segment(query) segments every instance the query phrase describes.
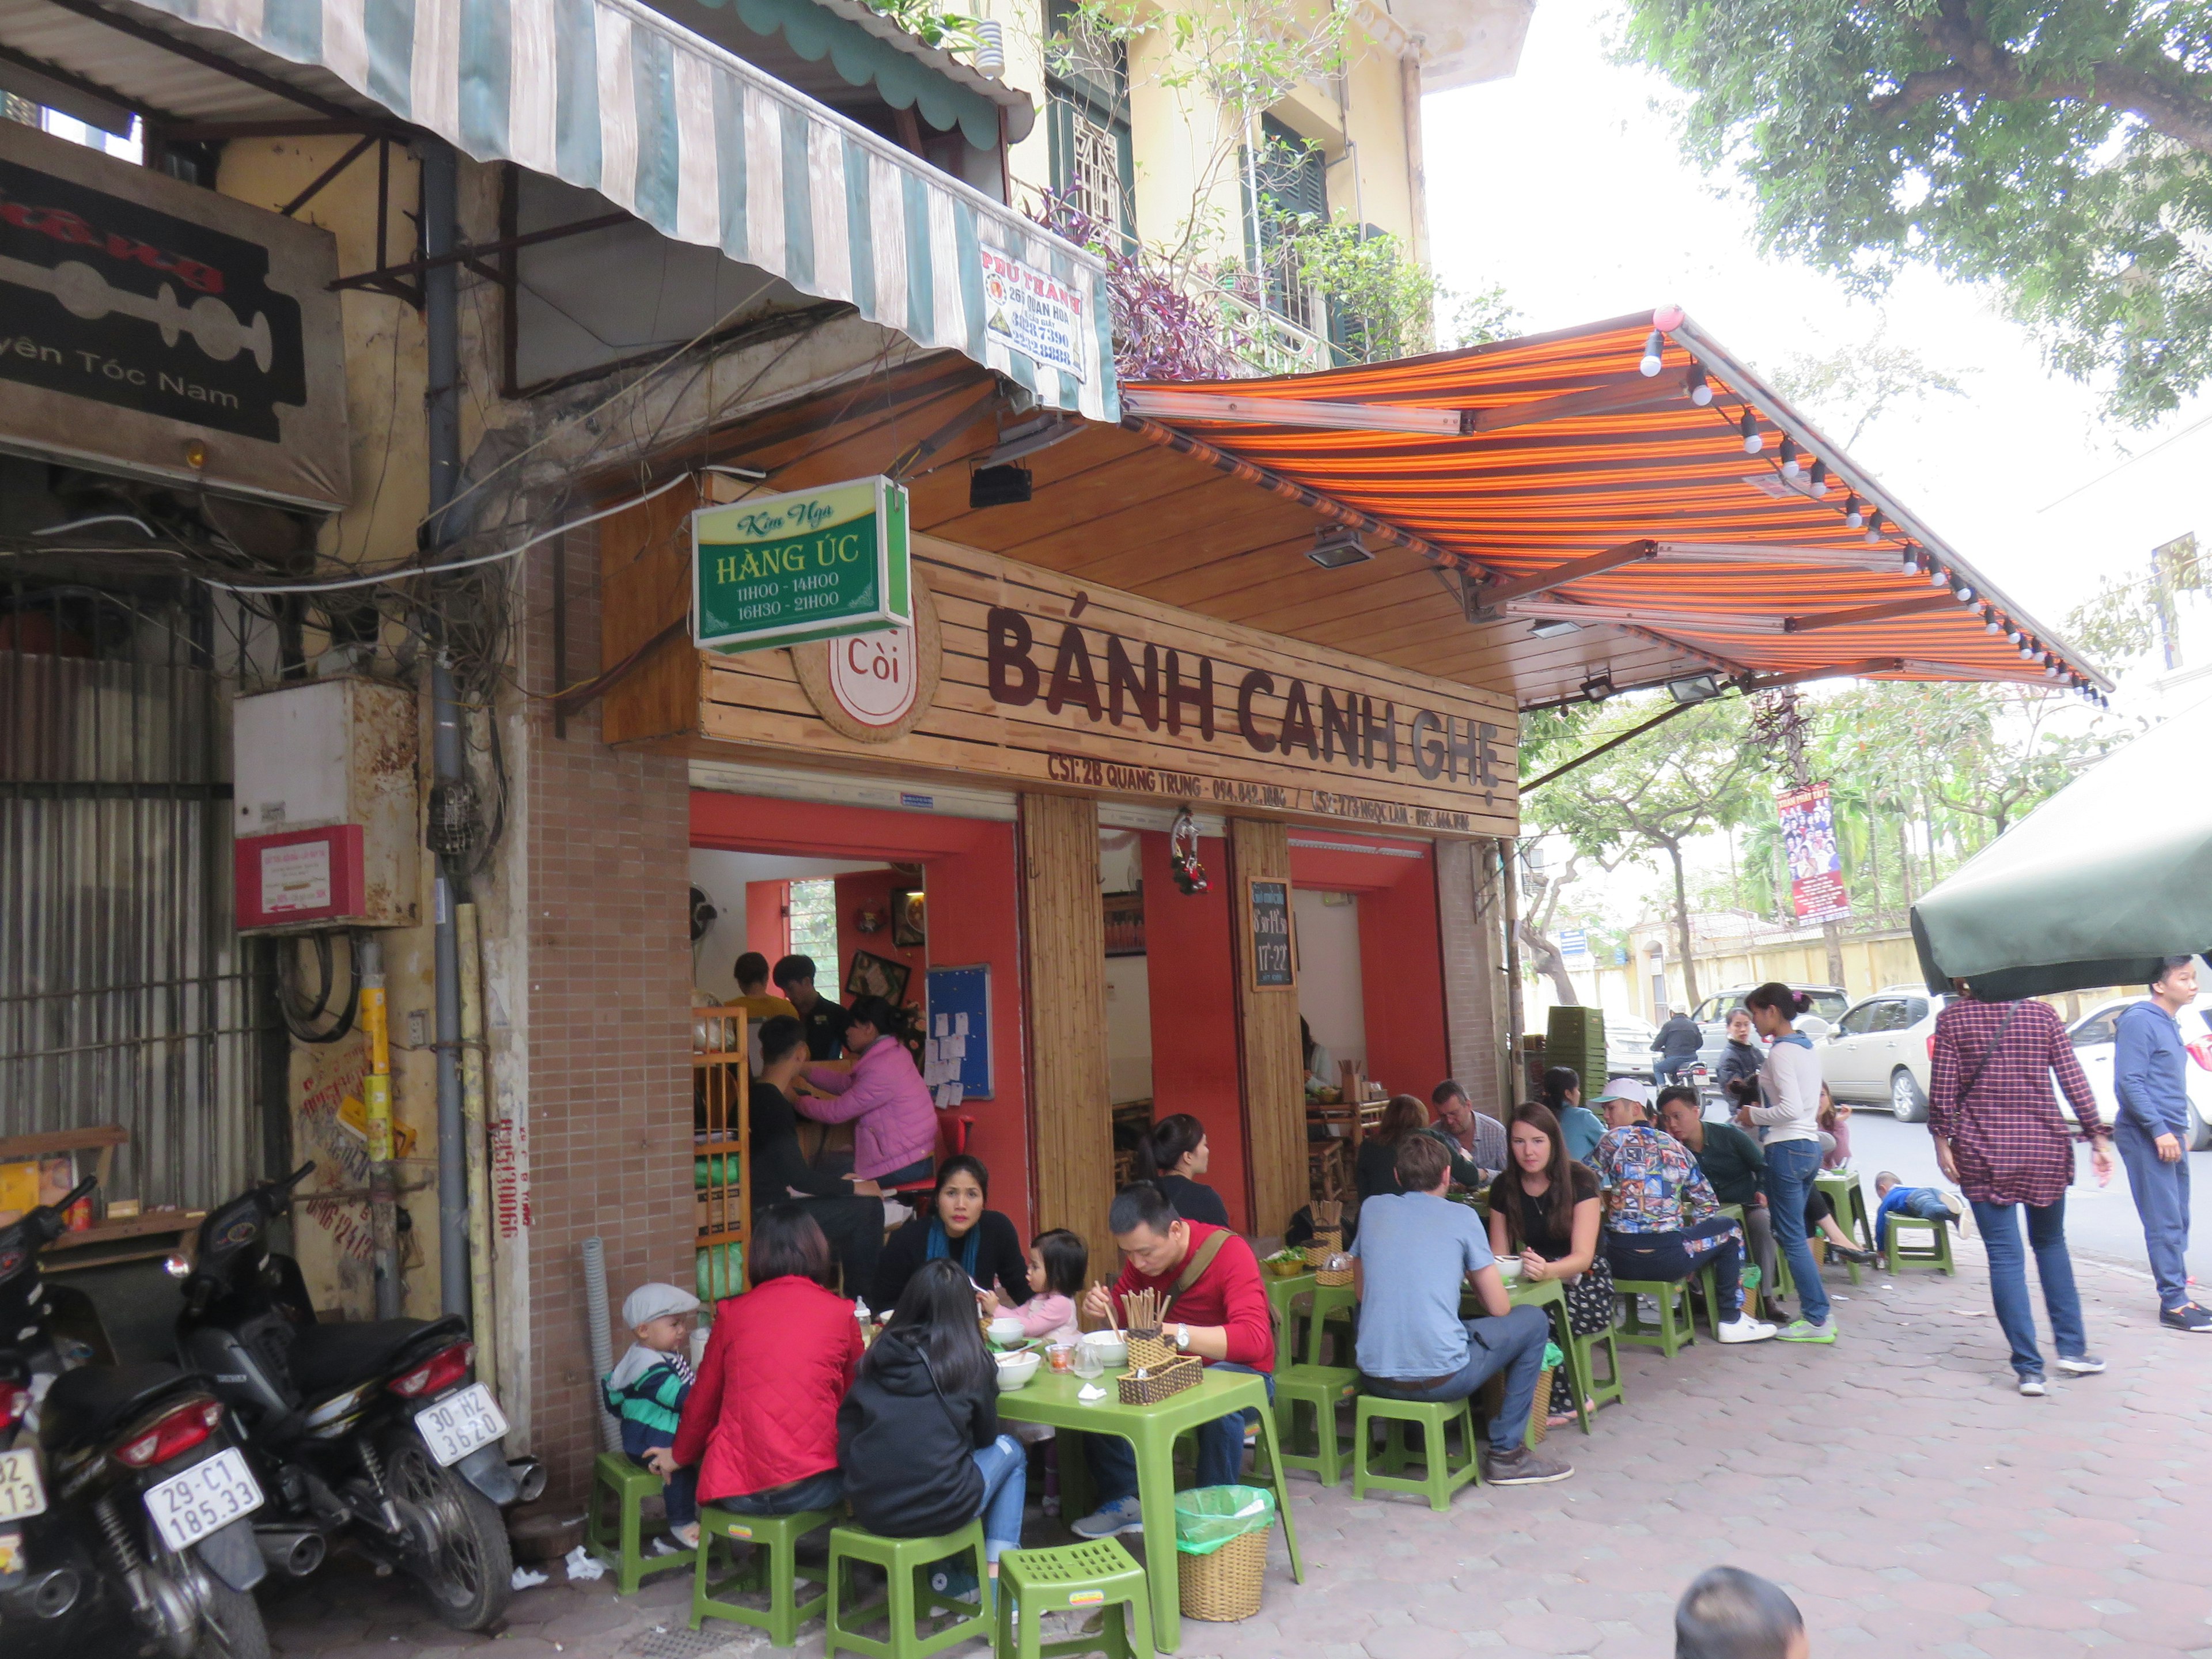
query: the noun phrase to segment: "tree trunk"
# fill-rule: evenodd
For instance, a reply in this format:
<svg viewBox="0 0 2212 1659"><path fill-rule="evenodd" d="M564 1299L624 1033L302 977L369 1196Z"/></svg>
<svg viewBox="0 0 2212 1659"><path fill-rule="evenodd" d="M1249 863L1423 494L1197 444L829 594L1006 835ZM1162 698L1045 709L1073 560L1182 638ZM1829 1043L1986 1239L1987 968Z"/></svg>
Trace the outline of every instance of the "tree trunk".
<svg viewBox="0 0 2212 1659"><path fill-rule="evenodd" d="M1669 858L1673 869L1679 954L1686 1001L1684 1012L1694 1011L1700 1000L1696 980L1683 860L1679 843L1669 842L1662 843Z"/></svg>
<svg viewBox="0 0 2212 1659"><path fill-rule="evenodd" d="M1519 924L1520 940L1530 952L1531 964L1539 975L1550 980L1560 1006L1580 1006L1579 995L1565 966L1564 955L1556 944L1529 922L1524 921Z"/></svg>
<svg viewBox="0 0 2212 1659"><path fill-rule="evenodd" d="M1868 807L1867 866L1873 898L1872 909L1879 916L1886 908L1879 851L1880 841L1879 811L1870 796Z"/></svg>
<svg viewBox="0 0 2212 1659"><path fill-rule="evenodd" d="M1911 846L1909 814L1901 811L1897 827L1899 860L1901 868L1901 890L1904 906L1908 911L1916 902L1914 861Z"/></svg>

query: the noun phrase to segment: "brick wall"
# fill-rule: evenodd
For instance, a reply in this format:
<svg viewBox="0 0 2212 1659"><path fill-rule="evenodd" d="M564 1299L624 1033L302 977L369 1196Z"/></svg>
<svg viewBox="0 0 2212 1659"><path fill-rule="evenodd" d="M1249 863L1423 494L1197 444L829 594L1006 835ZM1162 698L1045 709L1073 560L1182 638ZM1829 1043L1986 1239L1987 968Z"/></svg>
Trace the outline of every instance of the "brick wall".
<svg viewBox="0 0 2212 1659"><path fill-rule="evenodd" d="M1499 913L1495 884L1484 879L1495 844L1486 841L1440 841L1437 842L1437 899L1451 1074L1467 1087L1477 1109L1503 1119L1516 1103L1507 1095L1504 1059L1504 979L1500 969Z"/></svg>
<svg viewBox="0 0 2212 1659"><path fill-rule="evenodd" d="M689 817L687 769L682 757L611 750L601 742L596 707L573 714L557 738L550 708L531 705L526 768L526 953L523 966L532 1214L530 1270L532 1448L551 1470L551 1491L573 1496L583 1491L599 1444L580 1244L596 1233L605 1243L611 1303L647 1279L692 1285L691 1089L689 1063L690 960L687 928ZM598 552L587 532L570 535L566 556L566 678L572 684L599 670ZM541 696L552 688L554 557L530 560L521 654L526 686Z"/></svg>

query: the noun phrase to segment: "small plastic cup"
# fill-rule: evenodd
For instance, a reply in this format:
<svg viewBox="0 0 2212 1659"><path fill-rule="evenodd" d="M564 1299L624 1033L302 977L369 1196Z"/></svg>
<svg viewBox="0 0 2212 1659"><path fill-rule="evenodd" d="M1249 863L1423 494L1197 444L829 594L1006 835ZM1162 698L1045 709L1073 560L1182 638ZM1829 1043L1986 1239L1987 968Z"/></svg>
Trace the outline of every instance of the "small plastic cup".
<svg viewBox="0 0 2212 1659"><path fill-rule="evenodd" d="M1069 1343L1054 1343L1046 1350L1047 1363L1054 1372L1065 1374L1073 1370L1076 1355L1076 1346Z"/></svg>

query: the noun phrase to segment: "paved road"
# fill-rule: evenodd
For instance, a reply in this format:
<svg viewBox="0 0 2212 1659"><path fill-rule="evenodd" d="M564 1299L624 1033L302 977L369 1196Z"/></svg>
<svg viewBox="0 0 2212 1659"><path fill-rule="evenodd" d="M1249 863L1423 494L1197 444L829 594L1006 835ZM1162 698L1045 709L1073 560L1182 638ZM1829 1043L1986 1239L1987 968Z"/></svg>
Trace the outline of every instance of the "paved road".
<svg viewBox="0 0 2212 1659"><path fill-rule="evenodd" d="M2087 1312L2112 1371L2023 1401L2010 1388L1978 1247L1967 1242L1957 1280L1921 1271L1850 1286L1832 1273L1844 1334L1832 1348L1721 1348L1705 1337L1669 1363L1647 1349L1626 1355L1629 1401L1601 1412L1591 1438L1567 1431L1554 1441L1578 1466L1573 1480L1538 1489L1466 1489L1441 1516L1414 1498L1353 1498L1299 1474L1291 1487L1309 1582L1294 1586L1275 1540L1261 1615L1240 1625L1184 1624L1183 1659L1653 1659L1672 1651L1671 1606L1704 1567L1729 1560L1784 1583L1807 1615L1814 1653L1921 1659L2086 1659L2100 1650L2134 1659L2208 1659L2212 1643L2203 1542L2212 1528L2212 1411L2203 1386L2210 1345L2159 1328L2147 1316L2135 1275L2091 1261L2080 1273ZM507 1631L495 1641L451 1634L429 1621L402 1580L375 1580L357 1561L335 1560L307 1587L264 1595L277 1654L293 1659L770 1659L759 1634L722 1627L690 1632L682 1574L617 1599L610 1583L547 1584L515 1598ZM823 1636L814 1623L787 1659L820 1659ZM1032 1513L1029 1541L1057 1541L1057 1526ZM988 1649L971 1644L947 1659L988 1659Z"/></svg>
<svg viewBox="0 0 2212 1659"><path fill-rule="evenodd" d="M2116 1166L2110 1187L2099 1188L2084 1148L2077 1152L2078 1177L2068 1200L2068 1235L2075 1255L2148 1271L2143 1238L2124 1168ZM1871 1205L1875 1175L1887 1168L1914 1184L1942 1184L1926 1126L1899 1124L1881 1109L1855 1109L1850 1123L1854 1165L1862 1174ZM2191 1267L2212 1298L2212 1152L2191 1153L2193 1219Z"/></svg>

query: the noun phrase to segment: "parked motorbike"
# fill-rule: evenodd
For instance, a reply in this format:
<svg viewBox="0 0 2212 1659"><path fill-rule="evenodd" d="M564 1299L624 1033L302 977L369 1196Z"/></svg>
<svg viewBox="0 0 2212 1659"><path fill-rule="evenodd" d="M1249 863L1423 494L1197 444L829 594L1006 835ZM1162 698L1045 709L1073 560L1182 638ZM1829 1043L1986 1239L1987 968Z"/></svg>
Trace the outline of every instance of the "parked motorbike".
<svg viewBox="0 0 2212 1659"><path fill-rule="evenodd" d="M502 1440L509 1427L489 1389L472 1378L473 1342L462 1318L318 1323L295 1261L269 1249L269 1227L289 1210L294 1189L316 1166L312 1161L283 1179L258 1185L208 1215L199 1230L196 1258L184 1271L185 1309L178 1328L180 1356L211 1374L270 1499L254 1527L262 1553L274 1568L295 1577L313 1573L337 1541L421 1583L438 1619L457 1629L482 1631L499 1620L511 1595L512 1561L501 1509L539 1495L545 1476L535 1459L507 1459Z"/></svg>
<svg viewBox="0 0 2212 1659"><path fill-rule="evenodd" d="M56 1206L34 1207L0 1233L0 1647L13 1659L66 1652L130 1652L172 1659L266 1659L268 1639L251 1591L265 1572L249 1521L264 1498L207 1382L162 1362L128 1365L76 1364L75 1341L55 1330L55 1292L40 1279L40 1252L63 1232L66 1209L94 1189L88 1179ZM117 1649L118 1629L136 1638L134 1648Z"/></svg>

